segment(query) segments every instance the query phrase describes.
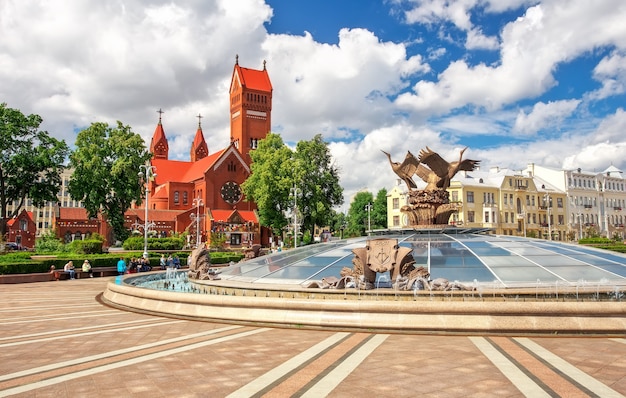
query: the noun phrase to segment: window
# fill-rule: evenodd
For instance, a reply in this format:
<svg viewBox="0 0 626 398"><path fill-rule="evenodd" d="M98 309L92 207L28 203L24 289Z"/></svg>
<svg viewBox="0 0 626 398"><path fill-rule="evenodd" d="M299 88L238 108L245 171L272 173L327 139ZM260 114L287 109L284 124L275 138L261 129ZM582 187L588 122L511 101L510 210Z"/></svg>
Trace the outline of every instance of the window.
<svg viewBox="0 0 626 398"><path fill-rule="evenodd" d="M486 211L484 213L484 221L485 223L489 223L490 222L489 219L489 213L490 212Z"/></svg>
<svg viewBox="0 0 626 398"><path fill-rule="evenodd" d="M458 202L458 191L452 191L452 201L454 202Z"/></svg>
<svg viewBox="0 0 626 398"><path fill-rule="evenodd" d="M399 209L399 198L393 198L392 202L393 204L393 209Z"/></svg>
<svg viewBox="0 0 626 398"><path fill-rule="evenodd" d="M467 194L467 202L470 203L474 203L474 192L472 191L468 191Z"/></svg>
<svg viewBox="0 0 626 398"><path fill-rule="evenodd" d="M397 216L393 216L393 226L400 226L400 217L396 215Z"/></svg>
<svg viewBox="0 0 626 398"><path fill-rule="evenodd" d="M509 221L509 213L507 212L503 213L505 214L505 223L508 223Z"/></svg>
<svg viewBox="0 0 626 398"><path fill-rule="evenodd" d="M534 206L535 206L535 196L533 196L535 195L531 196L531 205Z"/></svg>
<svg viewBox="0 0 626 398"><path fill-rule="evenodd" d="M557 207L559 208L563 208L563 198L557 198Z"/></svg>
<svg viewBox="0 0 626 398"><path fill-rule="evenodd" d="M469 223L470 222L474 222L475 216L475 215L474 211L468 211L467 218Z"/></svg>
<svg viewBox="0 0 626 398"><path fill-rule="evenodd" d="M189 192L185 191L183 193L183 203L185 206L188 202L188 193Z"/></svg>
<svg viewBox="0 0 626 398"><path fill-rule="evenodd" d="M174 204L179 204L179 193L180 192L176 191L174 193Z"/></svg>
<svg viewBox="0 0 626 398"><path fill-rule="evenodd" d="M530 204L530 196L528 195L526 195L526 205L529 206Z"/></svg>
<svg viewBox="0 0 626 398"><path fill-rule="evenodd" d="M21 219L19 225L19 229L22 231L27 231L27 220L23 219Z"/></svg>
<svg viewBox="0 0 626 398"><path fill-rule="evenodd" d="M507 202L507 194L504 194L503 197L504 203L505 205L509 204Z"/></svg>

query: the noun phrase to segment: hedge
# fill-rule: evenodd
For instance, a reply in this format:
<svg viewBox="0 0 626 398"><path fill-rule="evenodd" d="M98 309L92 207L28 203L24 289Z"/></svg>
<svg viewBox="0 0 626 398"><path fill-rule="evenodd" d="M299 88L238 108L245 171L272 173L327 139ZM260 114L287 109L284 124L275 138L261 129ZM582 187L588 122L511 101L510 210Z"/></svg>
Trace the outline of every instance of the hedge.
<svg viewBox="0 0 626 398"><path fill-rule="evenodd" d="M82 256L74 253L70 254L63 254L54 258L36 259L29 258L32 253L13 253L1 256L0 271L0 275L5 274L41 273L48 272L53 264L57 270L62 270L65 264L72 260L76 269L80 269L84 260L88 258L93 268L102 267L114 267L121 256L128 262L132 257L142 257L142 252L124 252L117 255L113 254L87 255ZM238 262L244 257L243 254L235 252L215 252L211 254L211 264L227 264L231 262ZM190 251L175 252L162 253L166 255L175 255L179 257L182 266L186 266ZM149 258L150 264L154 269L158 269L161 253L151 251Z"/></svg>

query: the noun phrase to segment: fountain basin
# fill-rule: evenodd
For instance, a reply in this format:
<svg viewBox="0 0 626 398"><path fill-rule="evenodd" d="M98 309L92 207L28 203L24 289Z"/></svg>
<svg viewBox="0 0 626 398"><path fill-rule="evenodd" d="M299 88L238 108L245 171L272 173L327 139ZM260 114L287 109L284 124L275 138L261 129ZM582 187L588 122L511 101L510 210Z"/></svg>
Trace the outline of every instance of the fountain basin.
<svg viewBox="0 0 626 398"><path fill-rule="evenodd" d="M626 301L594 301L590 292L586 301L567 300L574 294L567 295L562 291L560 299L537 299L535 289L506 290L506 294L485 291L481 296L467 292L393 292L346 292L315 289L282 288L278 285L262 289L238 284L229 284L224 281L206 281L205 286L209 294L195 294L139 288L123 284L109 283L102 297L105 303L120 308L144 313L198 320L264 326L394 333L478 334L508 334L623 335L626 325Z"/></svg>

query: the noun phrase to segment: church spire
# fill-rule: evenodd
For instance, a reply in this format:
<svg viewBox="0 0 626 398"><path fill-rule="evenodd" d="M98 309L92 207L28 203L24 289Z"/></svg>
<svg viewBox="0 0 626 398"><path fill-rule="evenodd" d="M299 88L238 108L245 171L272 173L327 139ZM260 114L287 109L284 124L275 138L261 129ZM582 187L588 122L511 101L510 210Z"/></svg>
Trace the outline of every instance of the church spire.
<svg viewBox="0 0 626 398"><path fill-rule="evenodd" d="M202 117L200 113L196 116L198 119L198 126L194 140L191 149L190 154L190 158L191 162L197 161L207 156L208 156L208 147L204 138L201 125L201 119Z"/></svg>
<svg viewBox="0 0 626 398"><path fill-rule="evenodd" d="M158 124L156 128L152 138L150 147L150 151L155 159L163 159L167 160L168 156L169 148L167 140L162 124L162 114L165 112L160 109L156 112L159 113L159 117Z"/></svg>

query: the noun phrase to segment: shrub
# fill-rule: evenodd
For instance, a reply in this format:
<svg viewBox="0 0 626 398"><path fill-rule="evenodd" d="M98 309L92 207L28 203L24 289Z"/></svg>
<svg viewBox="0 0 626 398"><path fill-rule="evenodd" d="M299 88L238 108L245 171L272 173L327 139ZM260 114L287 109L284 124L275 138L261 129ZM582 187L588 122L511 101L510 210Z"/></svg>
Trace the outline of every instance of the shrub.
<svg viewBox="0 0 626 398"><path fill-rule="evenodd" d="M170 237L166 238L148 238L147 242L148 244L148 250L154 251L163 250L180 250L184 247L184 242L183 238L179 237ZM123 248L126 250L143 250L144 246L144 237L129 237L123 244Z"/></svg>
<svg viewBox="0 0 626 398"><path fill-rule="evenodd" d="M65 246L60 238L58 238L51 232L36 239L35 246L35 253L59 253L65 251Z"/></svg>
<svg viewBox="0 0 626 398"><path fill-rule="evenodd" d="M69 252L81 254L97 254L102 252L103 241L92 239L87 240L76 240L70 243L66 246Z"/></svg>

